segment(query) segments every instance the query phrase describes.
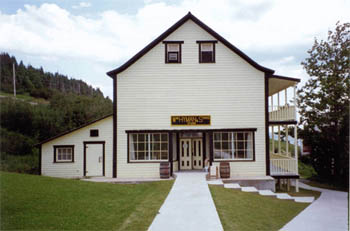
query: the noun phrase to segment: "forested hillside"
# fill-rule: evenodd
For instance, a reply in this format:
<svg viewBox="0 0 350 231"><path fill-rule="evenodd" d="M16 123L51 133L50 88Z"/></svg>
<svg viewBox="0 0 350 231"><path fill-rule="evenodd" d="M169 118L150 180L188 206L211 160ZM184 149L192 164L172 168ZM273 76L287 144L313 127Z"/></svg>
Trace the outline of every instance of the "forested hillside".
<svg viewBox="0 0 350 231"><path fill-rule="evenodd" d="M100 90L92 87L81 80L72 79L58 73L53 74L48 72L44 72L43 67L35 68L30 65L26 66L21 61L18 63L15 57L11 57L5 53L0 53L0 103L1 169L11 171L36 173L38 170L38 150L34 145L43 140L79 126L108 114L112 114L112 101L107 97L105 98ZM16 86L17 98L12 97L13 90L12 63L15 63L16 75Z"/></svg>

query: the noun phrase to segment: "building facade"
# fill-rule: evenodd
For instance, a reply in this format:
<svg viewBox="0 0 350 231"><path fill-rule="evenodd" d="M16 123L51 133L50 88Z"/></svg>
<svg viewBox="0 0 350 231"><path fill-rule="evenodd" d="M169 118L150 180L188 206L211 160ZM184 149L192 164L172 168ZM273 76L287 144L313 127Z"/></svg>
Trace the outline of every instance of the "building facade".
<svg viewBox="0 0 350 231"><path fill-rule="evenodd" d="M102 175L120 178L159 178L160 163L169 161L171 174L177 171L202 170L206 163L216 167L222 162L229 162L231 177L250 176L255 177L273 175L277 177L298 177L296 152L292 154L288 148L290 144L286 138L286 150L281 150L281 130L296 125L295 106L289 105L287 89L296 87L299 79L274 75L274 71L258 64L190 13L176 23L123 65L107 73L113 79L114 95L113 116L100 128L111 134L94 141L105 141L105 152L103 162L106 167ZM54 145L63 142L61 138L42 142L42 175L56 175L47 170L55 167L55 162L48 166L47 155L51 158L55 150ZM83 170L74 176L86 176L86 169L82 168L87 159L86 148L77 145L73 153L81 152L81 159L76 163ZM84 140L74 140L75 134L64 134L64 143L75 144ZM275 132L279 136L276 143ZM285 102L282 107L281 96ZM278 148L276 152L275 142Z"/></svg>

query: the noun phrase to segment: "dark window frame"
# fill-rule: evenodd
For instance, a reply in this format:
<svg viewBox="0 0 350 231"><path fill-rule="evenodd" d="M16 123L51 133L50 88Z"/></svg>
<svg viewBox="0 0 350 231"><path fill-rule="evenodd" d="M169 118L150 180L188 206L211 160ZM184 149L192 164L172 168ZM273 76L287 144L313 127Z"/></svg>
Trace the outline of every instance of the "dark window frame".
<svg viewBox="0 0 350 231"><path fill-rule="evenodd" d="M54 149L53 162L56 163L74 163L74 149L75 145L54 145L53 147ZM57 149L59 148L71 148L72 150L72 160L66 161L61 161L57 160L57 156L58 154Z"/></svg>
<svg viewBox="0 0 350 231"><path fill-rule="evenodd" d="M165 63L170 64L177 64L182 63L182 43L183 45L184 41L163 41L163 44L165 44ZM178 44L179 46L179 52L168 52L168 44ZM169 54L172 53L176 53L178 56L178 60L176 61L169 60Z"/></svg>
<svg viewBox="0 0 350 231"><path fill-rule="evenodd" d="M90 137L99 137L99 129L90 129Z"/></svg>
<svg viewBox="0 0 350 231"><path fill-rule="evenodd" d="M201 63L216 63L216 50L215 45L217 42L217 40L200 40L196 41L198 43L199 49L198 47L199 52L198 55L199 53L198 59L200 64ZM203 61L202 56L201 45L204 43L208 43L212 44L213 48L213 52L212 59L211 61Z"/></svg>
<svg viewBox="0 0 350 231"><path fill-rule="evenodd" d="M133 164L136 163L155 163L170 162L170 156L171 152L170 149L172 145L171 144L170 138L172 138L168 132L164 132L150 131L144 132L135 131L131 132L128 132L126 133L127 137L127 163ZM167 141L168 147L168 148L167 152L168 156L166 160L164 159L165 160L158 159L160 160L132 160L130 157L130 135L135 134L141 134L139 133L144 134L167 134L168 142Z"/></svg>
<svg viewBox="0 0 350 231"><path fill-rule="evenodd" d="M210 150L212 154L212 162L254 162L256 161L255 152L255 131L249 130L238 130L240 131L234 130L223 130L221 131L216 131L212 132L211 137L210 143L211 145ZM239 132L243 133L246 132L250 132L252 133L252 137L253 153L252 159L215 159L214 156L214 141L213 137L215 132L225 132L223 133L232 132Z"/></svg>

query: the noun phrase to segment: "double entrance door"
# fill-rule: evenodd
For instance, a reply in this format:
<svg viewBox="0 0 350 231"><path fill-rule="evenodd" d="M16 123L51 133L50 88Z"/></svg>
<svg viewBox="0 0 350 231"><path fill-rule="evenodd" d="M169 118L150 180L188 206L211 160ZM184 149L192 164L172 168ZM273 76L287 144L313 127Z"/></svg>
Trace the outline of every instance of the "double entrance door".
<svg viewBox="0 0 350 231"><path fill-rule="evenodd" d="M201 138L189 139L190 138L186 139L180 139L180 170L184 170L201 169L203 168L203 143Z"/></svg>

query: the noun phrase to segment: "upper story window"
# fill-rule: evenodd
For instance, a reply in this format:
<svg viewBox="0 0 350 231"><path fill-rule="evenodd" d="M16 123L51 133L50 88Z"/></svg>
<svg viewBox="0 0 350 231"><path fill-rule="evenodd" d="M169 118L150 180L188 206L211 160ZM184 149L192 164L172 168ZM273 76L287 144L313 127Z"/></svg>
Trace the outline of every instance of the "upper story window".
<svg viewBox="0 0 350 231"><path fill-rule="evenodd" d="M197 42L199 45L199 63L215 63L215 43L217 43L217 41L197 41Z"/></svg>
<svg viewBox="0 0 350 231"><path fill-rule="evenodd" d="M163 42L165 45L165 63L181 63L181 43L182 45L183 41L163 41Z"/></svg>
<svg viewBox="0 0 350 231"><path fill-rule="evenodd" d="M99 130L97 129L91 129L90 132L90 137L98 137L99 135Z"/></svg>

